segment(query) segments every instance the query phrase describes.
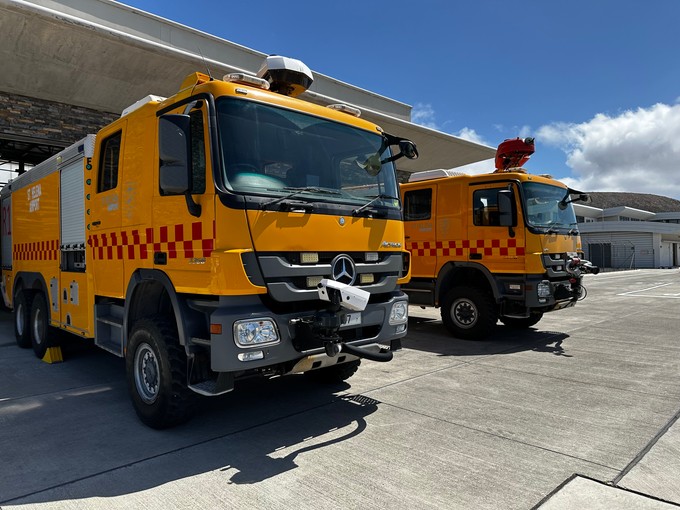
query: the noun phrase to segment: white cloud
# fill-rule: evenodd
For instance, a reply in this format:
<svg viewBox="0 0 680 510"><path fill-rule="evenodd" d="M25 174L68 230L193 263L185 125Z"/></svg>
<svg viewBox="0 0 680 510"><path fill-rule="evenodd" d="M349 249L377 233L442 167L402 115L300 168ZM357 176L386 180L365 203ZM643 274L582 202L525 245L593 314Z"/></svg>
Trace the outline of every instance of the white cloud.
<svg viewBox="0 0 680 510"><path fill-rule="evenodd" d="M482 136L477 133L473 128L464 127L459 131L453 134L458 137L471 142L488 145L488 143L484 140Z"/></svg>
<svg viewBox="0 0 680 510"><path fill-rule="evenodd" d="M435 120L435 114L434 110L430 104L416 103L413 107L411 113L411 121L416 124L433 129L438 129L438 126Z"/></svg>
<svg viewBox="0 0 680 510"><path fill-rule="evenodd" d="M436 120L436 113L430 104L418 103L412 108L411 115L411 121L416 124L433 129L442 131L442 128ZM493 160L488 160L456 168L454 170L470 174L474 174L487 173L493 171ZM457 132L450 133L455 136L476 143L489 145L487 141L472 128L464 127Z"/></svg>
<svg viewBox="0 0 680 510"><path fill-rule="evenodd" d="M524 125L519 128L518 133L518 137L523 138L529 137L533 136L531 127L527 125Z"/></svg>
<svg viewBox="0 0 680 510"><path fill-rule="evenodd" d="M541 142L558 147L566 153L568 166L572 169L572 176L562 180L573 187L588 191L622 191L648 193L680 198L680 104L673 105L657 104L651 107L627 111L615 117L599 114L589 121L579 124L558 123L543 126L537 130L537 137Z"/></svg>

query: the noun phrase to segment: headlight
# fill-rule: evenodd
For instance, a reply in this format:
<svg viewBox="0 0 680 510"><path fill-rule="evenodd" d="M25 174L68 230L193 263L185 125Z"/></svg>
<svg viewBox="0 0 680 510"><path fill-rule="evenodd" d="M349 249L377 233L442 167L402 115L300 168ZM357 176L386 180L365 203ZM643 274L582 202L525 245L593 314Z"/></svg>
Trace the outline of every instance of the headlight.
<svg viewBox="0 0 680 510"><path fill-rule="evenodd" d="M270 319L254 319L250 320L242 320L234 323L233 332L235 343L240 347L247 347L271 344L279 342L279 335L274 321Z"/></svg>
<svg viewBox="0 0 680 510"><path fill-rule="evenodd" d="M390 313L389 320L389 324L392 325L402 324L407 322L408 316L408 306L406 301L398 301L393 304Z"/></svg>
<svg viewBox="0 0 680 510"><path fill-rule="evenodd" d="M546 298L551 296L551 288L549 282L544 282L537 283L537 294L539 298Z"/></svg>

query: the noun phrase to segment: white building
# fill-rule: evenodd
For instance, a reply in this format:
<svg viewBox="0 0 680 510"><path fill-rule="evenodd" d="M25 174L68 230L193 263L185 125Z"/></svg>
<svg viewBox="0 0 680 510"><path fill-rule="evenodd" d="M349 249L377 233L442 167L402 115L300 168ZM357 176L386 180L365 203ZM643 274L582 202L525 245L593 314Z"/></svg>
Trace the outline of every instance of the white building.
<svg viewBox="0 0 680 510"><path fill-rule="evenodd" d="M586 258L595 264L605 268L620 269L647 268L667 268L680 266L680 201L658 196L633 193L592 193L593 203L589 205L574 204ZM629 204L625 205L610 206L616 202Z"/></svg>

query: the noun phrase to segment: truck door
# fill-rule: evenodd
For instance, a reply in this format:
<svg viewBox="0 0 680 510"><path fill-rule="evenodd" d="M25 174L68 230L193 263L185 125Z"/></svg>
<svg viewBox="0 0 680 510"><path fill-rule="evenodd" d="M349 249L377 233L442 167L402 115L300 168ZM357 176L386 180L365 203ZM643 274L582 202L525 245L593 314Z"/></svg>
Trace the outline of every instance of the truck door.
<svg viewBox="0 0 680 510"><path fill-rule="evenodd" d="M204 292L211 284L212 276L210 258L215 243L215 189L212 178L211 165L210 141L208 122L208 107L205 101L196 101L187 112L190 118L190 152L189 156L191 172L190 187L192 200L200 206L200 213L192 215L184 195L155 193L153 204L153 267L167 273L178 292ZM158 180L155 188L159 189Z"/></svg>
<svg viewBox="0 0 680 510"><path fill-rule="evenodd" d="M432 278L436 276L437 260L437 249L435 235L436 185L418 189L411 189L405 192L403 201L404 205L405 235L406 248L411 252L411 272L413 278Z"/></svg>
<svg viewBox="0 0 680 510"><path fill-rule="evenodd" d="M91 202L91 210L88 219L88 247L91 251L91 262L95 295L123 298L124 294L123 283L123 245L121 231L121 195L120 176L123 170L123 161L126 121L122 121L99 133L95 157L96 165L94 175L95 182L91 189L92 193L86 199L86 209Z"/></svg>
<svg viewBox="0 0 680 510"><path fill-rule="evenodd" d="M472 213L468 218L469 261L478 263L483 265L493 273L524 273L525 249L525 233L521 223L515 221L514 227L501 226L500 211L498 205L498 195L500 191L511 189L513 194L515 212L515 219L519 214L518 198L519 194L516 186L511 183L496 183L470 186Z"/></svg>

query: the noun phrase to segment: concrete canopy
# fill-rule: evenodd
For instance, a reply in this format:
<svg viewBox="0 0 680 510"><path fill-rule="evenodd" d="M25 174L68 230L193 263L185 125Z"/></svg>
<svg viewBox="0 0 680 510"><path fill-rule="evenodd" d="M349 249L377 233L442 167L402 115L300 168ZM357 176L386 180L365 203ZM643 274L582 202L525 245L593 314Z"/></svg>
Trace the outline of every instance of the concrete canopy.
<svg viewBox="0 0 680 510"><path fill-rule="evenodd" d="M4 67L0 77L0 91L116 113L148 94L167 96L174 94L185 76L208 66L214 76L237 71L255 74L266 55L208 34L110 0L0 0L0 57ZM411 161L403 159L398 162L399 170L416 171L437 168L451 168L494 157L494 149L410 123L410 106L314 72L315 81L307 95L308 100L324 104L343 102L360 107L364 117L380 125L386 132L412 139L418 146L421 158Z"/></svg>

